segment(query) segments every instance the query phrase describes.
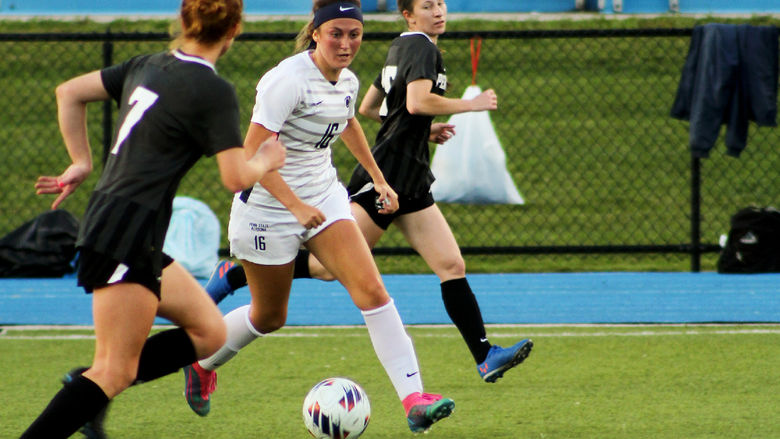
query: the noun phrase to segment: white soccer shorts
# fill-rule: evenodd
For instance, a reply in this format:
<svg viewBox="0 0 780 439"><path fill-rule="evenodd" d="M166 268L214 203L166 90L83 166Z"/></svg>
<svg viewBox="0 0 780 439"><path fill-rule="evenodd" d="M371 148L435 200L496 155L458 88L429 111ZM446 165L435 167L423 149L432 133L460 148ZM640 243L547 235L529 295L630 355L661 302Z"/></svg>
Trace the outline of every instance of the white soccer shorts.
<svg viewBox="0 0 780 439"><path fill-rule="evenodd" d="M263 265L282 265L294 260L301 245L335 222L341 220L355 220L351 213L348 195L342 184L333 184L322 203L316 206L327 218L319 227L308 230L298 222L294 215L289 210L267 207L248 206L236 196L233 201L228 229L228 235L231 254L236 258Z"/></svg>

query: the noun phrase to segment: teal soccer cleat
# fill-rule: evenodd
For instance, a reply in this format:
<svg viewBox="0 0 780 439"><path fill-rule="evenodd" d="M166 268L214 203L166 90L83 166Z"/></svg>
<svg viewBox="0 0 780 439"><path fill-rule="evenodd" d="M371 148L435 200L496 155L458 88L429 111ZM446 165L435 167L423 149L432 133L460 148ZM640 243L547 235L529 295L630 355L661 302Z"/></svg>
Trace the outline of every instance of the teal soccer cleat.
<svg viewBox="0 0 780 439"><path fill-rule="evenodd" d="M204 369L196 362L191 365L183 367L183 371L185 376L185 397L191 409L200 416L206 416L210 411L210 396L216 389L216 385L217 375L215 371L209 371Z"/></svg>
<svg viewBox="0 0 780 439"><path fill-rule="evenodd" d="M454 401L448 398L444 398L440 395L421 393L415 393L406 397L403 402L404 406L408 407L407 412L407 420L410 430L415 433L422 433L427 432L434 423L451 415L455 405Z"/></svg>

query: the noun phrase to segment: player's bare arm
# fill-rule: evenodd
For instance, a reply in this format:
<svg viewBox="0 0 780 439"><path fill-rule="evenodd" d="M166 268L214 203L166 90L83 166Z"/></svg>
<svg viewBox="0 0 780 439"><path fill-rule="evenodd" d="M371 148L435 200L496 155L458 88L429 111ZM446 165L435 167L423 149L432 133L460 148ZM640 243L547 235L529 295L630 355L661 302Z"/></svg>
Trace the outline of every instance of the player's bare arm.
<svg viewBox="0 0 780 439"><path fill-rule="evenodd" d="M90 147L87 134L86 123L86 107L89 102L106 100L110 98L103 85L99 70L73 78L59 85L56 90L56 96L58 108L58 119L60 128L67 150L72 162L60 176L40 176L35 184L36 194L59 194L50 207L55 210L91 173L93 167Z"/></svg>
<svg viewBox="0 0 780 439"><path fill-rule="evenodd" d="M324 214L318 209L303 202L291 189L276 170L265 174L259 181L260 184L291 212L302 225L308 229L314 228L322 224L325 220ZM254 156L263 144L277 137L278 133L274 132L259 124L251 122L244 143L245 154L248 156Z"/></svg>
<svg viewBox="0 0 780 439"><path fill-rule="evenodd" d="M429 141L439 144L443 144L450 139L455 135L455 125L447 123L432 123L429 137Z"/></svg>
<svg viewBox="0 0 780 439"><path fill-rule="evenodd" d="M286 148L277 140L272 137L263 142L253 155L247 160L243 147L232 148L222 151L216 155L222 181L224 186L234 193L250 187L264 177L267 173L279 169L284 163Z"/></svg>
<svg viewBox="0 0 780 439"><path fill-rule="evenodd" d="M431 92L433 81L426 79L418 79L407 84L407 109L411 115L428 115L430 116L454 114L473 111L493 110L497 108L497 98L495 92L491 89L485 91L474 98L469 100L448 98L437 95Z"/></svg>
<svg viewBox="0 0 780 439"><path fill-rule="evenodd" d="M385 94L383 90L376 87L372 84L364 96L358 111L362 115L381 123L380 111L381 105L385 97Z"/></svg>
<svg viewBox="0 0 780 439"><path fill-rule="evenodd" d="M386 181L371 152L364 132L357 118L354 117L348 120L347 126L341 135L342 140L353 155L366 170L372 178L375 190L379 195L378 200L383 207L379 211L380 213L387 214L395 212L399 207L397 194L395 192Z"/></svg>

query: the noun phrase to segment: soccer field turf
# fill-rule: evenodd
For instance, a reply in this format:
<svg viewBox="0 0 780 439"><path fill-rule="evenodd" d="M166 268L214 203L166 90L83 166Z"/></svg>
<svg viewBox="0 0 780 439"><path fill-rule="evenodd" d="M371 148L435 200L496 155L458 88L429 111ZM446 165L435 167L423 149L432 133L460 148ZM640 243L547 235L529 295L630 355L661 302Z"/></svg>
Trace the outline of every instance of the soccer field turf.
<svg viewBox="0 0 780 439"><path fill-rule="evenodd" d="M408 328L417 349L426 390L447 395L457 401L453 416L435 425L428 437L464 438L776 438L780 428L777 414L780 407L780 375L776 366L780 355L780 325L489 326L488 333L493 343L507 345L529 336L536 342L531 357L495 384L482 383L457 330L451 326L417 326ZM112 403L106 428L111 438L309 438L301 419L302 399L311 386L326 376L348 376L363 385L372 403L372 419L362 438L410 438L400 402L374 354L365 327L288 327L245 348L234 360L219 369L219 386L212 400L212 412L203 419L191 412L183 397L183 376L180 372L126 391ZM28 329L8 326L0 334L0 368L5 374L0 391L0 438L16 438L39 413L59 387L60 376L74 366L90 364L93 344L91 328Z"/></svg>

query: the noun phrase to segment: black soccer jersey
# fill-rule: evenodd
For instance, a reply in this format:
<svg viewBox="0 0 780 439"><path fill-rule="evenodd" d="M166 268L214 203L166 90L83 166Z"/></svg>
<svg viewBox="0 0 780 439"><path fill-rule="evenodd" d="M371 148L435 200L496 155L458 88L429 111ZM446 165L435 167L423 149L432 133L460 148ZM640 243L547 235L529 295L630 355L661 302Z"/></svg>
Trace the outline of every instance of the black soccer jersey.
<svg viewBox="0 0 780 439"><path fill-rule="evenodd" d="M427 194L434 179L430 166L430 154L428 140L433 116L411 115L406 108L407 94L407 84L420 79L429 79L433 81L432 92L443 96L447 85L446 73L439 48L424 34L415 31L403 34L394 40L389 49L384 67L374 82L374 86L383 90L386 96L380 111L382 122L372 152L376 161L388 182L398 194L410 197L417 197ZM372 179L362 166L358 165L353 174L349 184L349 191L352 195Z"/></svg>
<svg viewBox="0 0 780 439"><path fill-rule="evenodd" d="M103 84L109 95L119 103L117 127L107 162L90 200L81 225L77 246L86 247L122 262L149 258L155 269L159 268L164 240L172 212L172 202L181 179L202 155L210 156L229 148L242 145L237 97L233 86L217 75L212 64L200 58L185 55L178 51L139 56L101 71Z"/></svg>

